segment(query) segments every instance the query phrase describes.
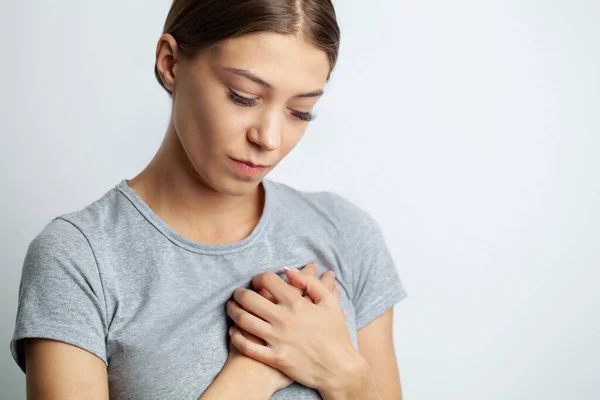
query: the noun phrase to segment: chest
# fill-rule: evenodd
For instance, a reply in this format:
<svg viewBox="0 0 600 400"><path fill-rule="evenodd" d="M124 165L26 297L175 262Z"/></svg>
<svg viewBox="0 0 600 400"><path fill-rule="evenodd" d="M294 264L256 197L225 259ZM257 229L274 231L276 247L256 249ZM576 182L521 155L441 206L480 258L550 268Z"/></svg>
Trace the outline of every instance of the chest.
<svg viewBox="0 0 600 400"><path fill-rule="evenodd" d="M166 258L162 252L147 251L144 264L138 263L139 257L131 257L133 265L112 274L111 283L107 282L110 323L106 340L109 365L108 370L111 399L139 398L150 399L197 399L209 386L225 364L228 353L227 330L229 326L225 306L236 287L249 287L252 277L266 270L280 271L285 266L302 265L315 260L319 266L319 276L327 270L340 268L324 252L320 253L308 250L302 254L289 254L285 257L258 257L201 257L187 253L172 253ZM297 383L276 393L272 398L316 399L320 398L315 391ZM356 336L353 307L346 290L342 290L340 302L349 312L347 323L351 338L356 348ZM343 289L349 284L338 279ZM122 261L122 266L127 265L127 261Z"/></svg>

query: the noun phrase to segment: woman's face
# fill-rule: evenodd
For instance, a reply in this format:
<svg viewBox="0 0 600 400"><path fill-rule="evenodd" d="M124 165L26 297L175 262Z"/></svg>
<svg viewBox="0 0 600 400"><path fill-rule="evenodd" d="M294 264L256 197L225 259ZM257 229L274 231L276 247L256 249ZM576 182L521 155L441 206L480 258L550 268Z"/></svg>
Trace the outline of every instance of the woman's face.
<svg viewBox="0 0 600 400"><path fill-rule="evenodd" d="M248 194L255 189L265 175L277 165L298 143L307 127L315 104L322 94L330 68L326 53L295 36L272 33L260 33L247 35L225 41L203 51L194 60L185 60L181 56L173 68L173 125L189 161L200 178L216 191L236 195ZM246 170L233 159L266 167L259 171Z"/></svg>

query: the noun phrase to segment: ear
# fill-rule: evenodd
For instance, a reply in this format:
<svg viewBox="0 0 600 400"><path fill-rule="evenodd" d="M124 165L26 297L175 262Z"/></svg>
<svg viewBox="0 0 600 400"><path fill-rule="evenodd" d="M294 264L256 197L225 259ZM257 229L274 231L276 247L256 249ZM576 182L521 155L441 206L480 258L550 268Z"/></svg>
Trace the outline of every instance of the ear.
<svg viewBox="0 0 600 400"><path fill-rule="evenodd" d="M160 77L165 87L172 93L174 92L176 79L176 73L180 55L178 44L173 36L169 34L163 34L158 41L156 51L156 67Z"/></svg>

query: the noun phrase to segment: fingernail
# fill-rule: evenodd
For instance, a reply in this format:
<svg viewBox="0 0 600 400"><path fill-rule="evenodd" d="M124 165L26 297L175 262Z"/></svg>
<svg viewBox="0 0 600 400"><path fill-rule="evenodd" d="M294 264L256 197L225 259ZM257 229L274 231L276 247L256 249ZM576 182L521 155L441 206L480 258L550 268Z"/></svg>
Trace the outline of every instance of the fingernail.
<svg viewBox="0 0 600 400"><path fill-rule="evenodd" d="M348 314L348 310L345 308L341 309L343 310L345 316L349 315Z"/></svg>
<svg viewBox="0 0 600 400"><path fill-rule="evenodd" d="M337 283L336 282L336 286L339 291L342 291L342 287Z"/></svg>
<svg viewBox="0 0 600 400"><path fill-rule="evenodd" d="M332 270L327 271L330 273L331 273L332 276L335 277L335 272Z"/></svg>
<svg viewBox="0 0 600 400"><path fill-rule="evenodd" d="M300 271L296 268L294 268L284 267L284 270L298 272Z"/></svg>

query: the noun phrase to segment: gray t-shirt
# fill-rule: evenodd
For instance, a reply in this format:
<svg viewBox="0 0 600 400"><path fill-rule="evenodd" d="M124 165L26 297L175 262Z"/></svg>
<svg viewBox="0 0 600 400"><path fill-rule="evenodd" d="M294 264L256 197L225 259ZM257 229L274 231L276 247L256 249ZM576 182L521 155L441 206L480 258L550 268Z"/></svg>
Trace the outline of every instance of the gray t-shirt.
<svg viewBox="0 0 600 400"><path fill-rule="evenodd" d="M283 277L283 266L301 267L313 261L319 266L319 277L328 269L335 270L337 282L342 286L341 303L348 311L347 324L355 349L357 330L368 324L407 295L378 226L372 217L349 201L333 193L301 191L281 183L263 179L266 196L262 217L249 236L235 243L214 245L202 244L185 238L160 219L124 179L99 199L83 209L54 218L29 245L23 266L15 331L10 346L13 357L24 371L24 358L20 339L30 337L47 338L69 343L93 353L107 364L110 399L198 399L224 366L228 353L228 320L225 305L236 287L250 287L251 277L265 271L274 271ZM321 399L317 391L294 382L291 386L276 392L271 399Z"/></svg>

